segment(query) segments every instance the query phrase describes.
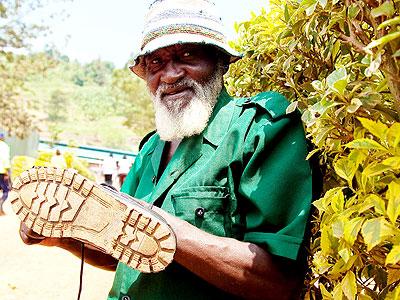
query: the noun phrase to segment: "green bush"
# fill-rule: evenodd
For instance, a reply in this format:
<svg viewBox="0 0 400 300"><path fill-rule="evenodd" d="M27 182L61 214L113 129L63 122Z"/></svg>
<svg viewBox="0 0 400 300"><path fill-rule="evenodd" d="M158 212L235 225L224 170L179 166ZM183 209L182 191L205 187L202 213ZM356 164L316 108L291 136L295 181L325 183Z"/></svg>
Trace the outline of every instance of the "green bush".
<svg viewBox="0 0 400 300"><path fill-rule="evenodd" d="M16 156L12 159L11 164L11 173L12 179L17 177L24 171L36 166L37 167L42 166L47 167L51 166L50 160L54 154L52 151L39 151L38 157L34 158L27 156ZM96 180L94 174L89 170L88 165L86 161L76 157L73 153L69 152L65 152L63 155L67 165L67 168L72 168L76 170L80 174L92 180Z"/></svg>
<svg viewBox="0 0 400 300"><path fill-rule="evenodd" d="M321 198L313 202L316 209L312 221L312 236L310 246L310 271L307 277L304 299L399 299L400 293L400 79L400 1L316 0L290 1L270 0L270 10L253 16L250 20L237 25L240 38L231 45L245 54L243 59L231 66L226 78L229 92L238 96L249 96L264 90L276 90L286 95L291 101L288 111L300 109L308 137L316 147L308 156L317 155L324 178L324 190Z"/></svg>

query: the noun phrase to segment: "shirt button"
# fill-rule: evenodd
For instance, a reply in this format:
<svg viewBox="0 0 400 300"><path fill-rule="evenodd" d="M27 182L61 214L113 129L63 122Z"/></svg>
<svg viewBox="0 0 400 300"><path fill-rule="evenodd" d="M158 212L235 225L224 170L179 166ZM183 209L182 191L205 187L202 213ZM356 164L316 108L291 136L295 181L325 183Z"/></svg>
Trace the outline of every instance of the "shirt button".
<svg viewBox="0 0 400 300"><path fill-rule="evenodd" d="M123 300L130 300L132 299L128 296L124 296L120 299Z"/></svg>
<svg viewBox="0 0 400 300"><path fill-rule="evenodd" d="M153 176L152 181L153 184L156 184L157 178L156 176Z"/></svg>
<svg viewBox="0 0 400 300"><path fill-rule="evenodd" d="M203 218L205 213L205 209L201 207L197 208L196 207L195 214L196 216L202 218Z"/></svg>

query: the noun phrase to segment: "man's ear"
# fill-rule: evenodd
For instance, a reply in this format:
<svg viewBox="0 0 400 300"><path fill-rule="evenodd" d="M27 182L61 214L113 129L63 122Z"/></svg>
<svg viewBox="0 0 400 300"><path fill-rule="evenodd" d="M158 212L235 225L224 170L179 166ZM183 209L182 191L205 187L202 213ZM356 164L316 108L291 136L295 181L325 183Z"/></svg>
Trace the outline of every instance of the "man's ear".
<svg viewBox="0 0 400 300"><path fill-rule="evenodd" d="M225 53L219 50L217 53L217 59L220 64L222 64L223 68L224 75L227 71L228 71L230 63L230 57Z"/></svg>

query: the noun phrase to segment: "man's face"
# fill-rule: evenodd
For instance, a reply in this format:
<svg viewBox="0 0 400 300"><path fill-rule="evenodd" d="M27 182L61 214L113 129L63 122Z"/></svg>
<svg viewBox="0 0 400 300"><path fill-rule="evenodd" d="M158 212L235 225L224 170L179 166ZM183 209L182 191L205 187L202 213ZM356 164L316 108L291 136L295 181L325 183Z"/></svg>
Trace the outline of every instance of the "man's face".
<svg viewBox="0 0 400 300"><path fill-rule="evenodd" d="M192 44L179 44L159 49L148 55L143 59L146 67L146 79L149 90L152 95L156 113L156 123L158 132L163 140L173 140L201 133L206 126L218 96L222 88L222 83L223 69L222 64L218 62L217 51L213 48L209 46Z"/></svg>
<svg viewBox="0 0 400 300"><path fill-rule="evenodd" d="M144 58L146 69L146 80L151 93L155 94L160 84L173 84L183 78L189 78L197 82L205 82L210 78L216 67L217 59L215 50L209 46L192 44L180 44L159 49L148 55ZM193 96L193 92L189 89L171 89L164 92L162 98L168 99L186 96Z"/></svg>

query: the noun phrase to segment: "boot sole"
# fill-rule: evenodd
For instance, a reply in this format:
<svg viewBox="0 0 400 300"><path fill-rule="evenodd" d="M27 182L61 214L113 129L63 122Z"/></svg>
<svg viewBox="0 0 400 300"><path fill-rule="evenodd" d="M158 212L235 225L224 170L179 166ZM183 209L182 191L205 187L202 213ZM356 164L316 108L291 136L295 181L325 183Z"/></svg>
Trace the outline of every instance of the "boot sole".
<svg viewBox="0 0 400 300"><path fill-rule="evenodd" d="M14 211L26 226L35 232L46 237L70 237L87 243L99 249L131 267L145 273L158 272L164 270L167 265L172 262L176 248L176 239L173 231L163 218L150 209L132 201L127 201L126 197L118 197L118 193L113 193L72 170L67 170L49 167L41 167L25 171L15 179L9 197Z"/></svg>

